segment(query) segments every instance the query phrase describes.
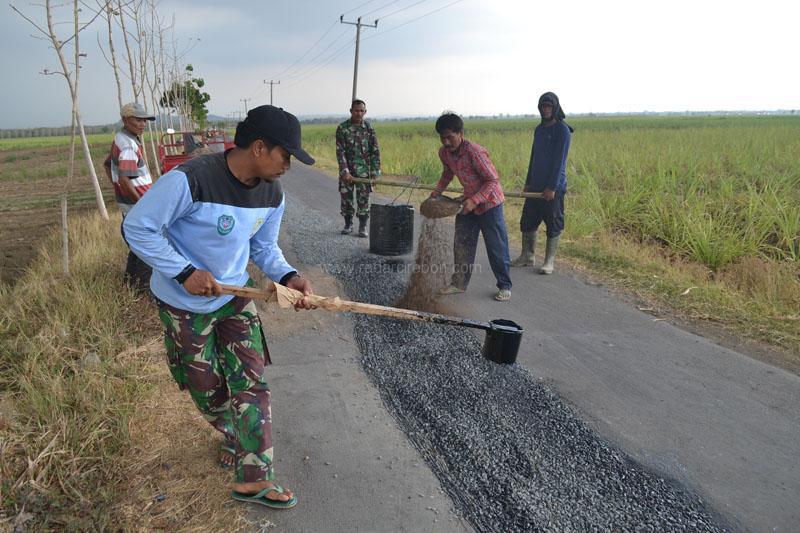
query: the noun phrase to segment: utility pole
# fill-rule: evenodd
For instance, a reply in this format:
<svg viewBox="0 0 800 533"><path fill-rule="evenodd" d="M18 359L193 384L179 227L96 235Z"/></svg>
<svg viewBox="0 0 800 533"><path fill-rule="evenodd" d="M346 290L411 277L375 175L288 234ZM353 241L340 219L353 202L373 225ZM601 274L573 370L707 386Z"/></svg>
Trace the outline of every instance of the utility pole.
<svg viewBox="0 0 800 533"><path fill-rule="evenodd" d="M263 80L264 85L265 84L269 84L270 86L270 105L273 105L273 85L279 85L281 81L277 81L269 80L271 81Z"/></svg>
<svg viewBox="0 0 800 533"><path fill-rule="evenodd" d="M354 25L357 27L356 40L354 68L353 83L352 97L351 101L356 99L358 71L359 52L360 40L360 30L362 26L374 28L377 28L378 20L377 18L372 25L361 23L361 17L358 18L356 22L343 21L343 14L340 17L340 23Z"/></svg>
<svg viewBox="0 0 800 533"><path fill-rule="evenodd" d="M244 103L245 115L247 115L248 111L247 102L252 100L252 98L244 98L239 100L242 101Z"/></svg>

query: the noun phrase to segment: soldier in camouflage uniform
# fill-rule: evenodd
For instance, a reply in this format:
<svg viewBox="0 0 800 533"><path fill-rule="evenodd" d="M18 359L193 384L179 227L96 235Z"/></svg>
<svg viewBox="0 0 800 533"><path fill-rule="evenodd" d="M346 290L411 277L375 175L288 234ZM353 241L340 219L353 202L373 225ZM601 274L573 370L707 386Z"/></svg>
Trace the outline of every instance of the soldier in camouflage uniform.
<svg viewBox="0 0 800 533"><path fill-rule="evenodd" d="M223 466L235 466L232 498L275 508L290 508L298 503L295 495L274 482L271 398L265 370L270 361L263 329L252 299L222 294L221 284L252 285L246 269L250 259L271 279L310 296L312 285L286 261L277 243L285 202L278 178L288 169L292 155L308 165L315 162L301 147L300 125L295 116L271 105L252 108L244 121L238 124L232 150L197 157L163 175L152 189L135 205L124 221L124 234L132 250L154 269L149 286L156 299L164 328L169 370L180 388L187 391L207 421L223 435ZM300 299L295 308L312 308L307 298Z"/></svg>
<svg viewBox="0 0 800 533"><path fill-rule="evenodd" d="M350 234L352 230L353 215L356 214L359 220L358 237L367 237L367 222L369 215L369 196L372 190L371 184L353 183L352 178L364 178L372 180L380 176L380 153L376 134L371 124L364 120L366 109L364 101L357 99L352 102L350 110L351 118L343 122L336 129L336 153L339 166L339 189L341 196L341 213L345 221L341 234ZM354 192L356 199L356 209L353 205Z"/></svg>

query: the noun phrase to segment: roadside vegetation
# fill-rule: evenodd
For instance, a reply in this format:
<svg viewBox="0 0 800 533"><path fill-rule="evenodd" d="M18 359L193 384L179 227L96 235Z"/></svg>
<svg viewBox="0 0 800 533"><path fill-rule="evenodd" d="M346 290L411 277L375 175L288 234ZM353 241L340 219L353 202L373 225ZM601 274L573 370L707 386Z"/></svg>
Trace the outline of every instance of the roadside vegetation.
<svg viewBox="0 0 800 533"><path fill-rule="evenodd" d="M88 184L77 176L67 185L57 179L67 157L68 139L0 140L0 232L4 253L25 260L3 268L0 286L0 525L21 524L29 529L230 529L251 527L237 515L237 507L226 505L228 474L216 466L218 442L201 417L186 407L186 399L174 386L166 371L154 309L122 288L121 279L126 250L118 232L118 215L106 222L94 214ZM586 276L623 289L656 318L673 315L783 349L786 359L778 363L800 372L800 260L797 247L800 221L800 120L790 117L629 118L577 119L569 170L568 224L563 256ZM430 123L377 123L386 174L417 175L425 183L435 183L441 169L436 155L439 143ZM488 147L508 190L522 189L535 120L467 121L467 136ZM325 169L334 170L333 125L304 126L307 147ZM66 190L70 199L71 276L60 274L57 197ZM521 200L508 200L507 218L511 236L516 238ZM111 139L107 134L92 136L92 153L105 154ZM185 447L171 446L175 434L187 431L198 437ZM110 185L101 178L107 201L112 202ZM395 197L402 191L387 187L381 192Z"/></svg>
<svg viewBox="0 0 800 533"><path fill-rule="evenodd" d="M234 530L248 525L239 522L238 507L227 505L229 474L216 466L219 442L199 415L186 407L186 396L175 387L163 362L163 349L154 307L125 289L121 279L127 250L119 234L119 214L106 221L97 216L93 193L81 169L69 183L65 179L69 137L47 146L39 141L54 141L53 137L42 139L0 140L0 350L0 530L110 530L193 529ZM65 191L69 199L71 276L62 275L58 200ZM96 162L101 162L111 144L109 135L96 135L90 139ZM174 436L188 430L195 437L185 447L174 447ZM114 206L111 186L103 176L101 181L108 206Z"/></svg>
<svg viewBox="0 0 800 533"><path fill-rule="evenodd" d="M199 415L187 407L187 398L174 386L164 363L159 324L152 304L125 289L121 280L127 250L118 233L119 216L107 222L94 213L73 218L70 233L73 253L69 278L60 273L60 242L57 231L41 242L38 255L13 286L0 284L0 529L41 530L128 530L183 529L237 530L245 524L239 522L238 507L225 505L230 474L215 465L220 442ZM194 437L179 448L174 446L174 437L187 431Z"/></svg>
<svg viewBox="0 0 800 533"><path fill-rule="evenodd" d="M74 224L70 239L77 244L71 263L72 275L67 279L60 274L60 243L55 236L42 243L41 254L13 287L3 286L0 290L0 384L2 392L0 468L4 509L13 517L24 511L33 515L39 527L113 527L108 511L123 478L116 457L123 454L128 444L125 439L136 404L152 391L152 384L140 378L144 362L128 357L116 357L152 335L152 320L130 320L133 315L149 316L128 292L120 290L119 271L114 267L123 255L123 242L114 238L114 229L98 217L82 219Z"/></svg>
<svg viewBox="0 0 800 533"><path fill-rule="evenodd" d="M575 128L568 168L567 228L563 250L576 266L630 291L655 313L673 311L686 318L704 321L736 334L785 349L800 368L800 233L800 118L796 117L605 117L569 119ZM381 145L384 173L419 176L421 183L434 184L442 171L437 155L439 143L431 122L375 122ZM489 149L506 191L520 191L525 181L535 119L466 121L466 136ZM307 148L328 170L335 170L334 125L304 126ZM519 239L518 221L522 200L507 201L506 216L511 238ZM394 197L400 189L384 188L383 192Z"/></svg>

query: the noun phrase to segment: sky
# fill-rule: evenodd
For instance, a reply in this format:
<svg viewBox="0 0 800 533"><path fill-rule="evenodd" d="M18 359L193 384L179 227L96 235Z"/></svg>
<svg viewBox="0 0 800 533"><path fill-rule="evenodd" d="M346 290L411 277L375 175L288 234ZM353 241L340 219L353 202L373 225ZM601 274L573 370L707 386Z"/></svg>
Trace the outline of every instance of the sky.
<svg viewBox="0 0 800 533"><path fill-rule="evenodd" d="M757 3L734 0L675 0L654 3L638 0L564 0L544 3L531 0L216 0L161 0L158 10L163 19L175 18L175 37L181 48L190 48L185 59L206 82L210 112L224 117L270 101L268 80L280 80L273 93L274 103L299 116L347 115L352 94L355 26L339 23L363 16L362 22L378 21L378 28L362 28L357 96L367 101L368 116L434 116L448 109L464 115L535 114L538 96L547 90L557 92L566 113L800 109L800 71L797 67L797 22L800 18L800 3L795 0L763 0ZM70 98L64 78L39 74L44 68L57 69L57 54L43 41L30 37L36 30L5 5L6 14L0 18L0 69L6 74L0 86L0 101L4 102L0 128L62 126L70 123ZM81 33L81 48L87 55L81 67L80 107L85 124L108 124L119 119L113 71L103 58L96 41L106 39L104 23L100 20ZM11 0L19 9L44 25L42 10L31 3ZM123 98L133 99L129 89Z"/></svg>

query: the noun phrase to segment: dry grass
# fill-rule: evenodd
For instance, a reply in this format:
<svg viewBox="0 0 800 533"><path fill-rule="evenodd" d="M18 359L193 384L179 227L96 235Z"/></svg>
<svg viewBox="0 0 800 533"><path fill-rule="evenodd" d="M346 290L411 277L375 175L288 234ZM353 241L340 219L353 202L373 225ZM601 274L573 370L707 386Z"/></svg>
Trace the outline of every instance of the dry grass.
<svg viewBox="0 0 800 533"><path fill-rule="evenodd" d="M173 381L163 361L163 347L159 339L138 352L132 350L125 356L136 359L145 354L148 362L145 368L158 393L147 398L130 421L130 449L119 466L126 472L127 481L123 487L112 512L126 529L198 531L235 531L246 525L240 518L242 506L229 499L231 472L221 469L216 462L219 452L220 439L194 408L187 394L180 391Z"/></svg>
<svg viewBox="0 0 800 533"><path fill-rule="evenodd" d="M197 529L232 530L243 526L236 516L239 507L226 504L230 474L217 467L217 437L171 380L164 362L155 307L122 288L121 279L126 250L118 232L119 220L105 221L96 216L73 217L70 230L72 257L70 278L60 274L60 244L55 235L44 243L35 261L13 287L0 287L0 528L21 525L30 530L70 529L75 530Z"/></svg>

